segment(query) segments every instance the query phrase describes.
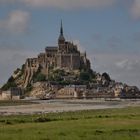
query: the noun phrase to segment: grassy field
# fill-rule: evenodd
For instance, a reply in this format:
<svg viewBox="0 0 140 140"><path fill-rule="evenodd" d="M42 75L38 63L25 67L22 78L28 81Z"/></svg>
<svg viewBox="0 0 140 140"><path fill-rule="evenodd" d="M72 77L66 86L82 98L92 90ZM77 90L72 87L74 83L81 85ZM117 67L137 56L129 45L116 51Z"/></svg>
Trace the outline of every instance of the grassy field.
<svg viewBox="0 0 140 140"><path fill-rule="evenodd" d="M120 109L113 109L99 110L85 111L58 113L53 113L41 115L13 116L0 116L0 140L56 140L140 140L140 107L131 108L130 106L130 108Z"/></svg>
<svg viewBox="0 0 140 140"><path fill-rule="evenodd" d="M0 106L13 106L24 105L35 104L35 102L33 103L29 101L19 100L13 101L15 100L11 101L13 100L9 101L11 100L1 100L0 102Z"/></svg>

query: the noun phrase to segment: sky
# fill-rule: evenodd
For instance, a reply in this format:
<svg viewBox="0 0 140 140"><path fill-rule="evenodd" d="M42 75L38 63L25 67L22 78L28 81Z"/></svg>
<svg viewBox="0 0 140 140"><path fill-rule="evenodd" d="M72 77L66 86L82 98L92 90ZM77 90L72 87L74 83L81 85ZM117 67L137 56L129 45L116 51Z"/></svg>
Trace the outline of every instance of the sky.
<svg viewBox="0 0 140 140"><path fill-rule="evenodd" d="M93 70L101 73L105 72L109 73L112 78L113 79L119 82L123 82L133 86L134 85L140 87L140 40L140 0L0 0L0 85L2 86L7 80L16 68L21 66L25 62L26 58L31 57L36 57L40 52L44 52L44 48L51 45L56 46L60 28L60 24L61 18L63 21L64 35L66 39L75 43L82 52L86 51L89 59L90 59Z"/></svg>

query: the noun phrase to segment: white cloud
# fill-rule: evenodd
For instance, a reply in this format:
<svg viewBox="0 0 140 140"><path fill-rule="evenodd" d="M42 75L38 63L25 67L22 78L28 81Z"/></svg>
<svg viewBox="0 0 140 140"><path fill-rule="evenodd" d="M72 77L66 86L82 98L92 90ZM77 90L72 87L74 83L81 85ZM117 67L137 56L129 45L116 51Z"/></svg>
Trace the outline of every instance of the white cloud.
<svg viewBox="0 0 140 140"><path fill-rule="evenodd" d="M131 13L133 17L137 19L138 18L140 18L140 0L133 0L132 6L131 9Z"/></svg>
<svg viewBox="0 0 140 140"><path fill-rule="evenodd" d="M140 73L139 75L140 69L140 59L139 54L129 54L121 53L123 54L116 53L94 52L94 53L91 58L93 65L93 69L97 71L98 72L102 72L100 73L106 72L110 74L113 79L117 81L126 83L130 85L135 85L139 87L140 87Z"/></svg>
<svg viewBox="0 0 140 140"><path fill-rule="evenodd" d="M122 69L124 69L128 71L132 71L133 69L133 71L138 70L140 70L140 61L136 59L135 60L129 59L123 59L125 60L118 61L116 64L117 68Z"/></svg>
<svg viewBox="0 0 140 140"><path fill-rule="evenodd" d="M4 4L9 3L20 3L28 5L26 6L41 7L54 7L64 9L79 8L83 7L81 8L96 7L100 7L109 6L115 3L115 1L118 1L116 0L0 0L0 3Z"/></svg>
<svg viewBox="0 0 140 140"><path fill-rule="evenodd" d="M111 6L117 3L120 3L128 6L129 4L130 8L128 11L130 11L131 15L135 18L140 18L140 0L124 0L124 2L120 0L0 0L0 4L18 4L26 6L30 6L35 8L40 7L57 8L71 10L71 9L88 8L98 8Z"/></svg>
<svg viewBox="0 0 140 140"><path fill-rule="evenodd" d="M19 10L15 10L11 12L6 19L0 20L0 29L2 30L6 30L7 32L18 33L26 31L28 25L29 19L30 16L28 12Z"/></svg>
<svg viewBox="0 0 140 140"><path fill-rule="evenodd" d="M74 8L81 7L85 8L90 7L96 7L109 6L113 4L116 0L20 0L23 2L28 5L35 6L41 6L52 7L65 8L63 9L68 8Z"/></svg>
<svg viewBox="0 0 140 140"><path fill-rule="evenodd" d="M125 68L130 69L131 67L130 68L131 64L128 59L127 59L120 61L116 62L116 64L115 64L118 68L123 69Z"/></svg>

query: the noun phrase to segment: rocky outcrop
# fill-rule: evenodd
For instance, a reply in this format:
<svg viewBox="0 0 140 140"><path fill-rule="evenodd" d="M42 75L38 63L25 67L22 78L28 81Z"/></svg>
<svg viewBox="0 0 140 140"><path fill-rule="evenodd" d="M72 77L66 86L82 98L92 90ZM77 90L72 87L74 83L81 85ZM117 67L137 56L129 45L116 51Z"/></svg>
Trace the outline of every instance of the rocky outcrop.
<svg viewBox="0 0 140 140"><path fill-rule="evenodd" d="M41 99L49 99L55 96L55 93L49 85L45 82L36 82L38 83L34 83L32 89L30 93L30 97L33 97Z"/></svg>

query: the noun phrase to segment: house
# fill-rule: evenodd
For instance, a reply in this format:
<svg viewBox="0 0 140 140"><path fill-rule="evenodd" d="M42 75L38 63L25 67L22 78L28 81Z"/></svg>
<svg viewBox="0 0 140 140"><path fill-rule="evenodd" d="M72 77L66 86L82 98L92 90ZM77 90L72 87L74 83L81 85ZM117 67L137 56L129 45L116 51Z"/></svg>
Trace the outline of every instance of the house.
<svg viewBox="0 0 140 140"><path fill-rule="evenodd" d="M14 88L11 88L7 91L2 91L0 94L0 100L20 100L22 97L23 99L24 91L22 88L16 87L12 87Z"/></svg>

